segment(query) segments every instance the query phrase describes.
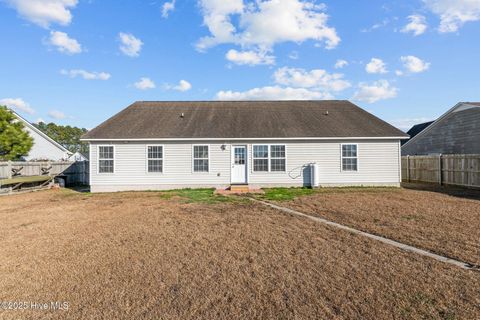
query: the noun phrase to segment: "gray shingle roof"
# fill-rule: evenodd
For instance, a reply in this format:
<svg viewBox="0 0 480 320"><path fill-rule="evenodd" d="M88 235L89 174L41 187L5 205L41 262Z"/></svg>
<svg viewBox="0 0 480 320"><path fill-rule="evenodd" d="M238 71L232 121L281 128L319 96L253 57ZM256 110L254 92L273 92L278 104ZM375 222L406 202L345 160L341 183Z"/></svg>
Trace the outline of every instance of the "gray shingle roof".
<svg viewBox="0 0 480 320"><path fill-rule="evenodd" d="M315 137L321 138L328 137L409 137L399 130L348 101L244 101L232 102L212 101L210 102L136 102L84 135L83 139L155 139L218 138L292 138Z"/></svg>

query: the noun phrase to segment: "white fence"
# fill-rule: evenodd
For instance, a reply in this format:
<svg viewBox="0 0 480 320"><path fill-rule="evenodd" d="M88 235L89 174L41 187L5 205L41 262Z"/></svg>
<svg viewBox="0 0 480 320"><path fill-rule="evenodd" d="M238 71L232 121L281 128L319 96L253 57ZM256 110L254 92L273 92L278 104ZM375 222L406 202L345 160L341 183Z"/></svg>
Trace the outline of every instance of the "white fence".
<svg viewBox="0 0 480 320"><path fill-rule="evenodd" d="M448 155L420 156L406 156L402 157L402 180L405 182L422 182L469 187L480 188L480 155L476 154L471 155L459 154L450 154Z"/></svg>
<svg viewBox="0 0 480 320"><path fill-rule="evenodd" d="M67 185L89 185L89 165L88 161L72 162L52 162L48 161L44 162L13 162L9 161L7 162L0 162L0 179L8 179L17 177L40 176L44 175L53 176L61 176L65 178Z"/></svg>

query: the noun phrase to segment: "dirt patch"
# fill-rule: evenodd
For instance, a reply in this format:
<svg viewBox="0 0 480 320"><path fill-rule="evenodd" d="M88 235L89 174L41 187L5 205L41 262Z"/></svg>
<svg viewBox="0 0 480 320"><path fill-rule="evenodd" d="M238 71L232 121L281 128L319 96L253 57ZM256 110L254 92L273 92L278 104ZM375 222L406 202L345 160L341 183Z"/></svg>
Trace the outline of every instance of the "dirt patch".
<svg viewBox="0 0 480 320"><path fill-rule="evenodd" d="M189 203L173 198L168 200L153 192L84 195L60 190L0 198L0 242L0 301L68 301L69 311L0 311L0 319L265 319L270 318L295 319L375 319L476 319L480 314L480 275L386 246L342 231L321 226L314 222L279 213L275 210L247 202L203 203Z"/></svg>
<svg viewBox="0 0 480 320"><path fill-rule="evenodd" d="M467 262L480 265L480 192L475 193L478 198L474 197L475 192L471 190L466 190L464 198L458 189L450 189L430 187L426 190L420 190L417 186L407 185L408 189L338 189L325 189L308 196L298 197L291 201L281 202L282 205L312 215L322 217L326 219L412 245Z"/></svg>

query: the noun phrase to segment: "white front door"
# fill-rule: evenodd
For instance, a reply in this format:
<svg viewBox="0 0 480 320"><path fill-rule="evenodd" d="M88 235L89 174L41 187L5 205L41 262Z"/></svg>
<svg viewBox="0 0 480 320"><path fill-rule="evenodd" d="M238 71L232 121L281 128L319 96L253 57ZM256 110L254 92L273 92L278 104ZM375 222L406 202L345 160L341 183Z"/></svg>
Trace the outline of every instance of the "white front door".
<svg viewBox="0 0 480 320"><path fill-rule="evenodd" d="M231 178L231 184L240 184L247 183L247 146L232 146L232 154L231 158L232 163Z"/></svg>

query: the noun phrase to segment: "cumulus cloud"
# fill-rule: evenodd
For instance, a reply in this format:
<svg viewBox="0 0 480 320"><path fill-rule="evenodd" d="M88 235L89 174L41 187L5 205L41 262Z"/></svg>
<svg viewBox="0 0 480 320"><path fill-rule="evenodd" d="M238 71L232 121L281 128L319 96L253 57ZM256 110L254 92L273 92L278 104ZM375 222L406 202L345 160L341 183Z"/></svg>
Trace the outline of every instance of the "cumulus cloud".
<svg viewBox="0 0 480 320"><path fill-rule="evenodd" d="M119 37L121 44L119 48L122 53L130 57L138 57L140 53L143 43L140 39L136 38L133 34L129 34L121 32L120 31L119 36Z"/></svg>
<svg viewBox="0 0 480 320"><path fill-rule="evenodd" d="M248 51L239 51L232 49L227 52L226 57L227 60L234 63L238 65L248 65L252 66L257 65L270 65L275 63L275 57L270 55L264 51L262 52L252 51L254 50Z"/></svg>
<svg viewBox="0 0 480 320"><path fill-rule="evenodd" d="M19 98L5 98L0 100L0 105L2 106L6 106L12 109L30 114L34 114L35 110L26 102L23 99Z"/></svg>
<svg viewBox="0 0 480 320"><path fill-rule="evenodd" d="M175 7L176 0L173 0L169 2L165 2L162 7L162 17L164 18L168 18L170 12L174 11Z"/></svg>
<svg viewBox="0 0 480 320"><path fill-rule="evenodd" d="M178 84L176 85L171 85L167 84L165 85L165 89L170 90L174 90L182 92L185 92L191 89L192 87L192 86L188 81L184 80L180 80Z"/></svg>
<svg viewBox="0 0 480 320"><path fill-rule="evenodd" d="M58 120L65 119L66 117L65 113L57 110L52 110L48 112L48 116L54 119Z"/></svg>
<svg viewBox="0 0 480 320"><path fill-rule="evenodd" d="M70 25L72 18L72 14L70 10L76 7L78 0L5 0L11 7L15 8L19 15L25 19L42 27L47 28L50 24L55 23L62 25Z"/></svg>
<svg viewBox="0 0 480 320"><path fill-rule="evenodd" d="M329 50L335 47L340 43L340 38L337 34L335 28L328 26L328 16L325 12L325 6L317 4L313 1L287 0L271 0L251 2L245 4L243 0L222 1L218 0L198 0L203 16L204 25L209 29L210 35L202 38L196 44L197 50L204 51L219 44L235 44L245 48L270 51L276 43L293 42L300 43L307 40L311 40L324 44Z"/></svg>
<svg viewBox="0 0 480 320"><path fill-rule="evenodd" d="M370 62L367 64L365 69L368 73L375 74L384 74L388 72L386 66L386 65L383 61L383 60L376 58L372 58Z"/></svg>
<svg viewBox="0 0 480 320"><path fill-rule="evenodd" d="M134 85L137 89L142 90L154 89L156 86L154 82L150 79L146 77L142 77L139 81L134 83Z"/></svg>
<svg viewBox="0 0 480 320"><path fill-rule="evenodd" d="M409 22L405 27L401 29L401 32L406 33L411 33L415 36L421 35L422 34L426 31L427 27L426 19L424 16L420 15L409 15L408 18Z"/></svg>
<svg viewBox="0 0 480 320"><path fill-rule="evenodd" d="M79 69L77 69L67 70L64 69L59 72L63 75L64 75L68 76L72 78L81 77L86 80L102 80L104 81L110 79L111 75L109 73L103 72L89 72L85 70Z"/></svg>
<svg viewBox="0 0 480 320"><path fill-rule="evenodd" d="M332 99L335 97L331 94L345 90L351 86L350 82L343 79L343 74L334 73L332 74L324 70L320 69L307 70L299 68L282 67L276 70L272 77L275 84L270 86L259 87L244 91L237 91L227 90L221 91L216 94L216 99L221 100L309 100Z"/></svg>
<svg viewBox="0 0 480 320"><path fill-rule="evenodd" d="M333 91L336 92L342 91L352 86L349 82L343 79L343 74L335 73L331 74L324 70L320 69L315 69L308 71L304 69L283 67L275 71L273 76L276 83L281 85L299 88L314 88L318 90L323 90L327 92Z"/></svg>
<svg viewBox="0 0 480 320"><path fill-rule="evenodd" d="M340 69L345 67L349 65L348 61L342 59L338 59L340 60L337 60L334 66L335 69Z"/></svg>
<svg viewBox="0 0 480 320"><path fill-rule="evenodd" d="M411 73L420 73L425 71L429 69L430 65L430 63L424 61L417 57L411 55L409 56L403 56L402 55L401 60L404 64L404 68Z"/></svg>
<svg viewBox="0 0 480 320"><path fill-rule="evenodd" d="M67 33L62 32L58 31L51 31L50 36L47 43L51 45L56 47L57 51L68 54L77 54L82 52L82 47L80 43L75 39L69 37Z"/></svg>
<svg viewBox="0 0 480 320"><path fill-rule="evenodd" d="M480 20L480 0L423 0L427 8L432 12L440 17L440 25L438 29L441 33L455 32L467 22L477 21Z"/></svg>
<svg viewBox="0 0 480 320"><path fill-rule="evenodd" d="M382 100L393 98L397 96L398 89L390 85L390 83L386 80L380 80L374 82L370 84L363 82L359 84L358 89L355 93L352 99L365 102L372 103Z"/></svg>
<svg viewBox="0 0 480 320"><path fill-rule="evenodd" d="M332 97L328 94L303 88L297 88L274 86L265 86L267 87L254 88L243 92L237 91L221 91L216 94L216 99L219 100L312 100L329 99Z"/></svg>

